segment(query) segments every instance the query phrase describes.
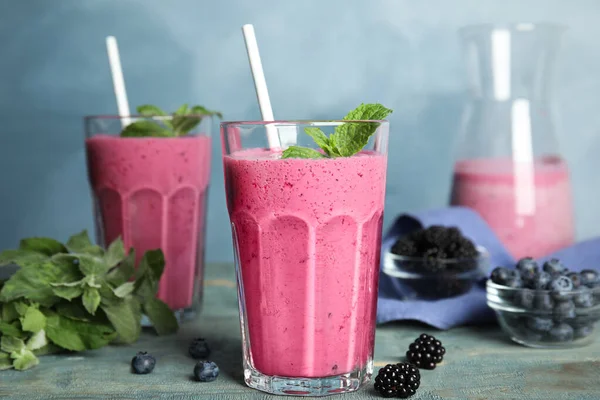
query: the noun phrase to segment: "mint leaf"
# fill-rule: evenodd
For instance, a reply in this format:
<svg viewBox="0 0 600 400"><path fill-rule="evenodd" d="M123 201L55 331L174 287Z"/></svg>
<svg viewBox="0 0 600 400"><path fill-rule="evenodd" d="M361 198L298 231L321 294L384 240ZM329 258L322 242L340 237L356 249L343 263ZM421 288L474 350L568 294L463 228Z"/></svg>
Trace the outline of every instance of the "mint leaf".
<svg viewBox="0 0 600 400"><path fill-rule="evenodd" d="M159 335L164 335L177 332L178 328L178 323L173 313L168 306L158 298L153 297L146 300L143 304L143 311L148 317L152 323L154 328Z"/></svg>
<svg viewBox="0 0 600 400"><path fill-rule="evenodd" d="M34 265L48 259L48 256L41 253L35 251L27 250L12 249L10 250L6 250L0 253L0 266L11 264L16 264L20 266Z"/></svg>
<svg viewBox="0 0 600 400"><path fill-rule="evenodd" d="M337 126L334 133L330 136L330 142L337 150L341 156L351 156L361 151L366 145L369 139L377 130L379 123L375 122L371 123L347 123ZM362 104L343 118L345 120L383 120L393 111L377 103L375 104Z"/></svg>
<svg viewBox="0 0 600 400"><path fill-rule="evenodd" d="M21 301L16 301L12 303L14 305L15 309L20 316L24 316L27 311L29 306L25 303Z"/></svg>
<svg viewBox="0 0 600 400"><path fill-rule="evenodd" d="M71 252L78 253L84 253L86 248L94 246L93 245L90 240L88 235L87 230L83 230L83 231L71 236L68 240L66 244L67 249Z"/></svg>
<svg viewBox="0 0 600 400"><path fill-rule="evenodd" d="M131 298L119 302L118 304L112 305L108 305L102 304L101 307L105 313L117 333L119 342L127 344L135 342L139 337L141 330L141 314L139 302Z"/></svg>
<svg viewBox="0 0 600 400"><path fill-rule="evenodd" d="M21 298L25 298L50 308L58 299L54 294L51 282L70 282L78 279L78 275L73 274L73 269L62 268L50 261L45 261L36 266L23 267L16 271L5 283L0 293L0 302L7 302Z"/></svg>
<svg viewBox="0 0 600 400"><path fill-rule="evenodd" d="M134 282L125 282L113 290L114 294L118 297L120 298L124 298L131 294L133 292L135 285L134 287Z"/></svg>
<svg viewBox="0 0 600 400"><path fill-rule="evenodd" d="M21 319L22 330L35 333L40 331L45 328L46 318L44 314L36 307L30 306L25 314Z"/></svg>
<svg viewBox="0 0 600 400"><path fill-rule="evenodd" d="M292 158L303 158L314 159L325 158L325 155L313 149L304 147L296 146L290 146L282 152L281 159Z"/></svg>
<svg viewBox="0 0 600 400"><path fill-rule="evenodd" d="M172 137L173 135L171 131L163 127L154 121L146 120L141 120L132 123L126 126L122 131L120 135L122 137Z"/></svg>
<svg viewBox="0 0 600 400"><path fill-rule="evenodd" d="M135 271L135 252L133 248L131 248L128 255L116 266L111 269L105 276L106 281L110 283L114 286L118 286L128 281L134 275Z"/></svg>
<svg viewBox="0 0 600 400"><path fill-rule="evenodd" d="M91 314L95 315L97 309L100 304L101 298L98 289L93 287L86 287L82 298L82 302L87 311Z"/></svg>
<svg viewBox="0 0 600 400"><path fill-rule="evenodd" d="M311 127L304 128L305 133L312 137L316 144L322 149L323 149L328 156L333 156L338 155L331 145L329 139L326 135L320 128Z"/></svg>
<svg viewBox="0 0 600 400"><path fill-rule="evenodd" d="M120 236L110 244L104 257L105 265L110 268L113 267L120 262L125 258L125 253L123 241Z"/></svg>
<svg viewBox="0 0 600 400"><path fill-rule="evenodd" d="M0 339L0 349L4 352L10 353L18 351L25 348L25 344L22 340L15 337L9 336L2 336Z"/></svg>
<svg viewBox="0 0 600 400"><path fill-rule="evenodd" d="M96 349L104 346L111 342L116 336L115 330L108 325L74 320L67 318L57 314L52 313L47 315L46 334L49 339L55 344L65 349L75 351L82 351L88 349Z"/></svg>
<svg viewBox="0 0 600 400"><path fill-rule="evenodd" d="M13 367L12 361L9 354L2 352L0 352L0 371L10 369L14 368Z"/></svg>
<svg viewBox="0 0 600 400"><path fill-rule="evenodd" d="M199 124L202 119L198 117L186 116L174 116L172 120L172 124L175 136L182 136L186 134Z"/></svg>
<svg viewBox="0 0 600 400"><path fill-rule="evenodd" d="M210 110L202 106L196 105L191 108L189 114L194 115L198 115L205 116L203 115L210 116L216 116L221 119L223 118L223 114L221 112L215 111Z"/></svg>
<svg viewBox="0 0 600 400"><path fill-rule="evenodd" d="M163 110L156 106L152 105L141 105L136 108L137 111L140 115L149 117L156 116L164 116L168 115Z"/></svg>
<svg viewBox="0 0 600 400"><path fill-rule="evenodd" d="M92 320L91 316L83 306L83 304L76 302L65 302L63 301L54 306L57 313L64 317L71 319L82 321L90 321Z"/></svg>
<svg viewBox="0 0 600 400"><path fill-rule="evenodd" d="M25 336L20 328L20 324L19 321L15 321L11 323L3 321L0 321L0 332L2 335L9 336L17 338L21 338Z"/></svg>
<svg viewBox="0 0 600 400"><path fill-rule="evenodd" d="M58 253L66 253L67 251L66 247L61 243L55 240L50 238L38 237L34 237L21 240L19 250L32 251L37 252L43 254L47 256L51 256Z"/></svg>
<svg viewBox="0 0 600 400"><path fill-rule="evenodd" d="M79 269L86 277L95 276L100 276L105 274L109 269L109 267L104 260L97 257L85 254L81 254L77 256L79 263Z"/></svg>
<svg viewBox="0 0 600 400"><path fill-rule="evenodd" d="M174 115L180 116L182 115L186 115L188 112L188 104L186 103L179 107L174 113Z"/></svg>
<svg viewBox="0 0 600 400"><path fill-rule="evenodd" d="M16 370L21 370L21 371L29 369L39 364L39 359L35 356L33 352L25 348L20 349L22 350L16 351L11 353L10 356L13 360L13 365Z"/></svg>
<svg viewBox="0 0 600 400"><path fill-rule="evenodd" d="M79 282L75 282L79 285L75 286L56 286L52 289L54 294L59 297L70 301L75 298L80 297L83 293L83 289Z"/></svg>
<svg viewBox="0 0 600 400"><path fill-rule="evenodd" d="M43 348L48 345L48 342L46 336L45 331L42 329L30 337L26 344L26 348L31 351L35 350L39 350Z"/></svg>
<svg viewBox="0 0 600 400"><path fill-rule="evenodd" d="M150 281L157 284L164 270L165 262L164 255L161 249L147 251L143 256L136 272L136 278L143 277L149 277Z"/></svg>
<svg viewBox="0 0 600 400"><path fill-rule="evenodd" d="M14 302L9 302L7 303L3 303L2 306L0 316L0 320L4 321L5 322L11 322L19 318L19 313L18 313Z"/></svg>

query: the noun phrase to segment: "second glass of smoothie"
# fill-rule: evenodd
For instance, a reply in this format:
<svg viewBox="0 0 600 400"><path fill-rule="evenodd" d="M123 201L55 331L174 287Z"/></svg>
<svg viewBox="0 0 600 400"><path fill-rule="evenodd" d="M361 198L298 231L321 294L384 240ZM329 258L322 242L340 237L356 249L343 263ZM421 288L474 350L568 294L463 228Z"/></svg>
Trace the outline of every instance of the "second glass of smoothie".
<svg viewBox="0 0 600 400"><path fill-rule="evenodd" d="M161 248L164 252L166 264L159 286L158 297L170 306L179 318L190 317L197 311L202 295L206 206L210 174L211 140L210 136L211 118L203 115L200 125L185 136L173 137L120 137L122 118L117 116L94 116L86 118L86 146L89 178L94 205L97 240L103 247L121 235L127 250L134 247L138 263L145 251ZM137 121L144 119L151 121L151 117L134 117Z"/></svg>
<svg viewBox="0 0 600 400"><path fill-rule="evenodd" d="M355 391L369 380L372 373L381 235L386 179L388 122L377 121L377 130L363 150L350 157L309 159L293 158L282 159L280 150L268 148L267 130L278 132L281 145L294 144L318 149L303 129L317 126L326 133L349 121L296 122L231 122L221 124L227 202L231 221L236 261L244 355L245 382L251 387L275 394L313 396Z"/></svg>

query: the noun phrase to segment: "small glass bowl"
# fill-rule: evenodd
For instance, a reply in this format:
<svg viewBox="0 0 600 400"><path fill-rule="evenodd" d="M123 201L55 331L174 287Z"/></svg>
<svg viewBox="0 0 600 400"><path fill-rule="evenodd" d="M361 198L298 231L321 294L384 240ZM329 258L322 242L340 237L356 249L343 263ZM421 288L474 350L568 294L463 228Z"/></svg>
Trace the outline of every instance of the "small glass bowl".
<svg viewBox="0 0 600 400"><path fill-rule="evenodd" d="M473 258L463 259L428 260L418 257L401 256L388 251L384 253L383 272L392 277L398 278L396 283L400 285L405 299L414 299L433 300L457 296L467 293L475 283L488 276L489 264L489 254L483 246L477 246L479 255Z"/></svg>
<svg viewBox="0 0 600 400"><path fill-rule="evenodd" d="M516 289L496 284L489 279L486 286L487 303L496 313L499 322L502 328L510 337L514 341L526 346L538 348L568 348L589 345L595 339L594 330L596 322L600 320L600 287L592 288L586 287L571 291L556 292L548 290Z"/></svg>

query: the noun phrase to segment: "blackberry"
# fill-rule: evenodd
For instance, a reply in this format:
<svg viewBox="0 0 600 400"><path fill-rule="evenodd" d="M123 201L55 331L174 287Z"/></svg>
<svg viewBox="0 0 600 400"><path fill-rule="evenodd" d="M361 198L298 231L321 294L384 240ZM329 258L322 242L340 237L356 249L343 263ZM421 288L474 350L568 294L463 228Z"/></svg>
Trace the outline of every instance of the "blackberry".
<svg viewBox="0 0 600 400"><path fill-rule="evenodd" d="M413 241L406 238L404 238L397 241L393 246L391 250L392 253L402 256L407 256L409 257L417 255L417 247Z"/></svg>
<svg viewBox="0 0 600 400"><path fill-rule="evenodd" d="M444 269L445 266L443 262L439 261L447 257L443 251L438 248L431 248L426 250L423 256L424 263L428 270L433 271L438 271Z"/></svg>
<svg viewBox="0 0 600 400"><path fill-rule="evenodd" d="M407 398L415 394L420 385L420 371L414 366L407 363L400 363L396 364L388 364L384 367L380 369L378 374L375 379L374 388L384 397L388 398L392 397Z"/></svg>
<svg viewBox="0 0 600 400"><path fill-rule="evenodd" d="M435 368L437 364L441 362L445 353L445 348L443 347L441 342L434 337L423 333L414 342L410 344L409 349L406 354L408 361L419 368L431 370Z"/></svg>

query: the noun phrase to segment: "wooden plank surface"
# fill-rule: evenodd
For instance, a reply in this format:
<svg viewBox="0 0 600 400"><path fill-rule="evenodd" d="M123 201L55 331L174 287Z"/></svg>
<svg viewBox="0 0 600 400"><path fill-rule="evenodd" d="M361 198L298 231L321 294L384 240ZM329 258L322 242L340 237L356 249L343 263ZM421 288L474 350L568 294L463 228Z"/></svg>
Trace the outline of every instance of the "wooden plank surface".
<svg viewBox="0 0 600 400"><path fill-rule="evenodd" d="M219 400L240 399L270 399L275 397L248 388L244 385L241 364L241 347L237 313L237 303L232 265L209 265L207 276L204 307L200 318L184 325L176 336L158 337L146 332L137 344L129 346L114 346L78 354L42 357L40 365L26 372L8 371L0 372L0 398L15 399L211 399ZM444 332L436 331L416 324L396 323L377 328L375 366L401 361L409 343L423 331L436 335L446 346L447 354L443 363L435 371L422 371L422 386L412 399L438 400L443 399L523 399L527 400L600 399L600 341L587 347L568 350L546 350L530 349L511 343L497 327L460 328ZM221 367L221 377L211 384L192 381L193 360L187 356L187 347L191 339L199 336L207 338L213 349L212 359ZM129 373L129 362L137 351L148 351L157 358L157 366L152 374L139 376ZM370 385L358 393L333 396L339 400L379 398Z"/></svg>

